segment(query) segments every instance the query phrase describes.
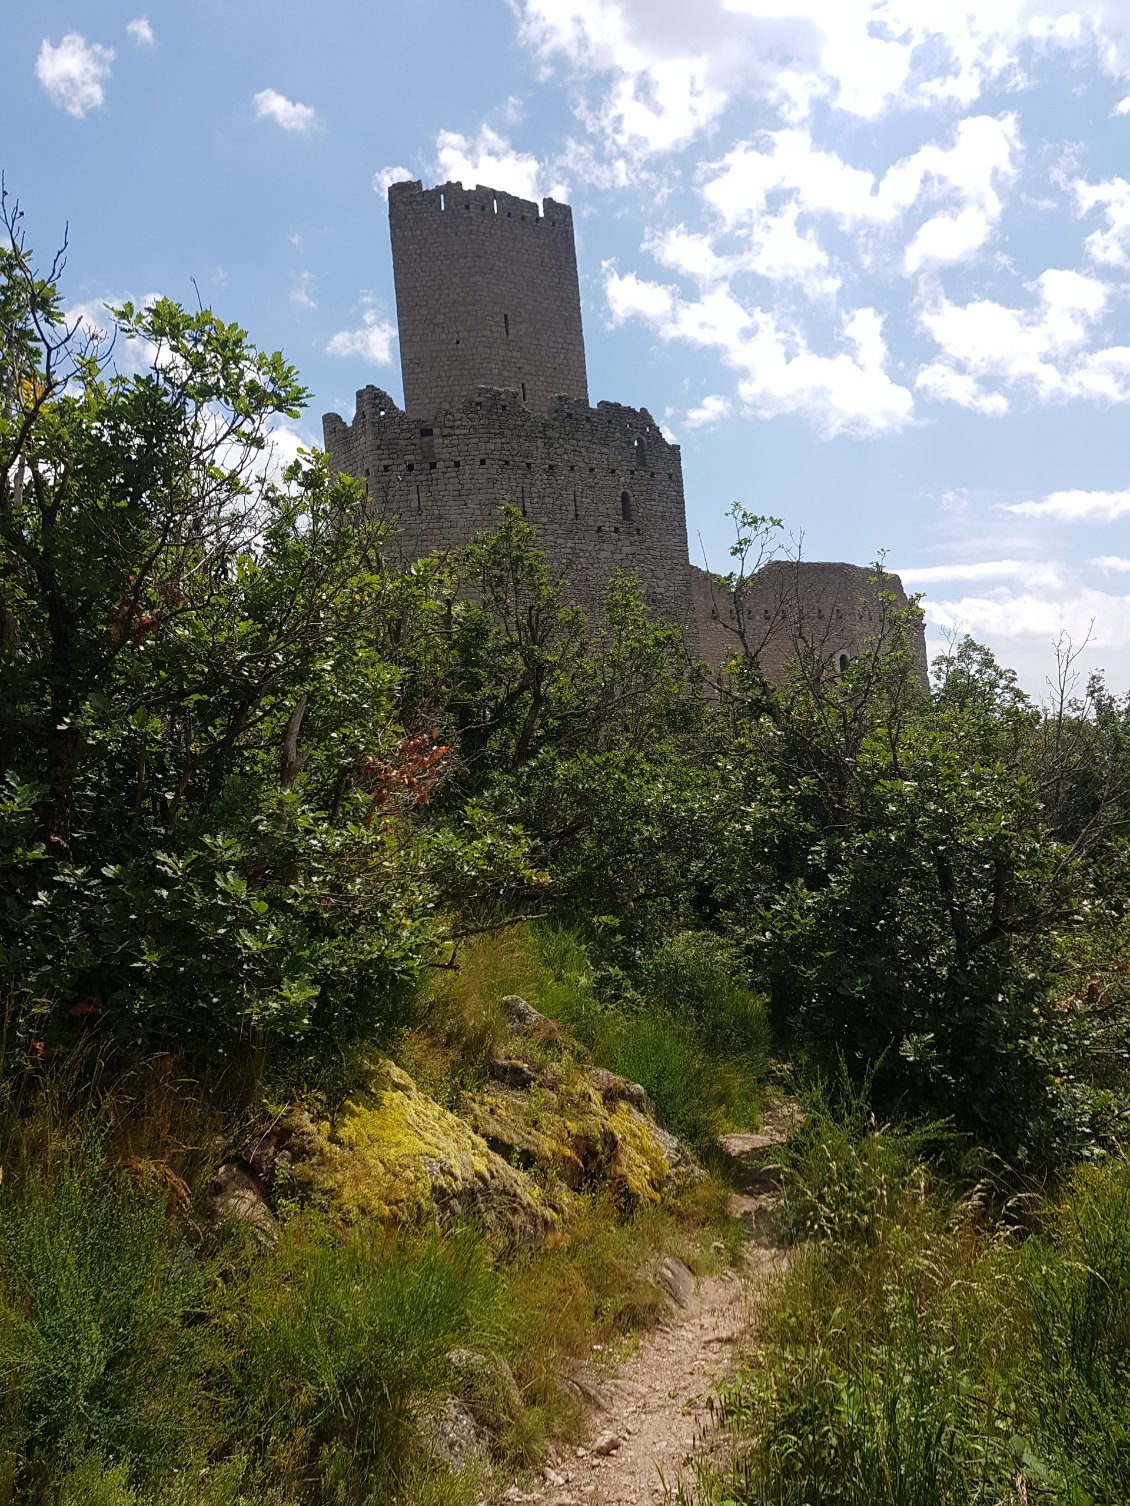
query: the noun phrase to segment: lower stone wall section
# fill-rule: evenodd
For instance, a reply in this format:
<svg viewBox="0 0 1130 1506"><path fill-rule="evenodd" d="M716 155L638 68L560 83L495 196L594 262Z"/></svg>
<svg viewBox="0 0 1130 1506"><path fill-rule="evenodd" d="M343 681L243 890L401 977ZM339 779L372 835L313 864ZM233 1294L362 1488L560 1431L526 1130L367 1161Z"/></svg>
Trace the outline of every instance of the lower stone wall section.
<svg viewBox="0 0 1130 1506"><path fill-rule="evenodd" d="M812 648L832 672L841 672L853 658L873 647L888 609L885 597L896 607L906 607L907 597L898 576L847 563L774 560L763 566L747 583L742 613L746 641L768 679L780 682L793 662L802 643ZM736 611L729 591L710 572L691 566L690 571L691 616L695 624L697 652L708 665L718 665L741 648ZM915 631L913 653L916 678L922 686L928 682L924 636L920 627Z"/></svg>
<svg viewBox="0 0 1130 1506"><path fill-rule="evenodd" d="M715 668L740 647L732 600L714 575L689 563L680 451L664 437L648 412L606 402L592 408L581 399L555 398L548 414L533 413L507 390L481 388L461 404L426 421L408 417L384 391L369 386L360 392L352 425L333 413L324 418L325 445L332 468L363 481L376 514L398 520L400 547L405 560L463 547L480 531L496 527L503 507L511 504L534 527L552 576L563 581L570 599L599 621L604 591L616 568L633 575L652 610L683 628L690 653ZM744 611L747 642L770 680L782 680L802 641L815 648L833 673L871 646L880 623L882 592L907 602L899 577L846 563L776 561L760 569L747 586ZM925 637L918 631L914 662L920 683L926 684Z"/></svg>

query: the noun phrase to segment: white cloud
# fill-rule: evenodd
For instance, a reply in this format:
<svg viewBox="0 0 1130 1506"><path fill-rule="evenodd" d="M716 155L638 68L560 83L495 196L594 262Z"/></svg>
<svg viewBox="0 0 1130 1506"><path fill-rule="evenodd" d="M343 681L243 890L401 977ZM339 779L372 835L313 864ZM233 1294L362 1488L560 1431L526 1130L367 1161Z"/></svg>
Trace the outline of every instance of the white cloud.
<svg viewBox="0 0 1130 1506"><path fill-rule="evenodd" d="M778 213L761 216L753 230L750 253L742 262L742 266L775 282L796 282L812 297L830 297L840 289L841 279L829 271L830 259L813 230L799 230L796 224L800 206L794 201Z"/></svg>
<svg viewBox="0 0 1130 1506"><path fill-rule="evenodd" d="M992 230L992 222L981 208L967 207L959 211L941 213L926 221L919 227L906 251L903 265L907 275L913 275L927 267L944 265L969 260L988 240Z"/></svg>
<svg viewBox="0 0 1130 1506"><path fill-rule="evenodd" d="M669 0L511 0L520 20L520 36L547 69L560 60L589 87L577 106L589 129L638 153L672 151L711 132L734 99L754 97L796 124L810 117L818 102L855 117L871 119L890 109L933 105L970 107L988 87L1022 82L1024 51L1079 53L1089 46L1112 75L1130 59L1130 21L1121 0L979 0L976 5L943 0L701 0L692 7Z"/></svg>
<svg viewBox="0 0 1130 1506"><path fill-rule="evenodd" d="M1003 511L1024 517L1072 522L1110 522L1130 514L1130 491L1110 492L1106 491L1062 490L1050 494L1043 499L1005 505Z"/></svg>
<svg viewBox="0 0 1130 1506"><path fill-rule="evenodd" d="M404 181L413 181L416 177L409 169L399 166L387 166L375 173L372 182L373 189L383 197L387 199L389 189L392 184Z"/></svg>
<svg viewBox="0 0 1130 1506"><path fill-rule="evenodd" d="M1091 560L1091 564L1107 573L1130 573L1130 559L1118 556L1100 556Z"/></svg>
<svg viewBox="0 0 1130 1506"><path fill-rule="evenodd" d="M732 404L730 399L722 395L713 394L705 397L702 402L687 412L684 421L689 429L714 428L721 420L729 416L732 411Z"/></svg>
<svg viewBox="0 0 1130 1506"><path fill-rule="evenodd" d="M102 106L104 102L104 85L110 75L115 52L97 43L87 43L84 37L76 33L67 33L56 47L44 38L35 65L36 77L54 102L75 118L83 118L88 111Z"/></svg>
<svg viewBox="0 0 1130 1506"><path fill-rule="evenodd" d="M316 110L308 105L292 101L274 89L264 89L254 95L253 102L257 118L271 120L285 130L300 133L310 130L316 123Z"/></svg>
<svg viewBox="0 0 1130 1506"><path fill-rule="evenodd" d="M1009 401L1003 394L986 390L969 374L958 371L943 361L936 361L919 370L915 379L915 386L926 398L940 402L950 402L990 417L1000 416L1009 410Z"/></svg>
<svg viewBox="0 0 1130 1506"><path fill-rule="evenodd" d="M738 372L737 395L744 410L761 418L790 413L806 417L828 438L841 433L872 434L900 428L910 419L914 397L888 375L882 316L873 308L859 308L842 317L834 354L812 351L802 332L787 325L777 313L757 307L746 309L727 286L708 290L689 300L670 287L640 279L635 273L620 274L610 262L605 264L605 290L614 325L638 317L655 329L662 339L716 352L726 365Z"/></svg>
<svg viewBox="0 0 1130 1506"><path fill-rule="evenodd" d="M326 345L326 352L333 356L359 358L377 365L387 365L392 363L392 343L396 337L396 327L380 317L374 309L368 309L364 312L362 326L352 331L341 331L333 335Z"/></svg>
<svg viewBox="0 0 1130 1506"><path fill-rule="evenodd" d="M283 473L287 467L297 459L300 449L309 452L317 448L317 443L311 434L284 422L268 432L266 448L262 453L263 458L258 464L257 469L275 484L281 485Z"/></svg>
<svg viewBox="0 0 1130 1506"><path fill-rule="evenodd" d="M303 270L293 275L290 295L290 301L300 308L310 309L318 307L314 295L316 281L313 273L307 270Z"/></svg>
<svg viewBox="0 0 1130 1506"><path fill-rule="evenodd" d="M620 276L612 263L605 263L605 291L613 325L619 325L634 317L640 317L652 323L664 321L671 314L676 298L670 289L654 282L642 280L633 272Z"/></svg>
<svg viewBox="0 0 1130 1506"><path fill-rule="evenodd" d="M764 214L772 194L785 193L806 215L826 214L847 228L867 224L892 226L923 197L955 196L966 210L975 210L986 227L998 220L1002 209L998 186L1011 182L1017 172L1020 144L1017 117L1010 114L999 117L976 116L958 122L951 145L928 144L890 166L881 178L869 170L849 164L837 154L814 145L809 129L793 128L763 133L756 143L740 142L716 165L703 190L705 198L729 227ZM969 226L963 227L963 240L969 240Z"/></svg>
<svg viewBox="0 0 1130 1506"><path fill-rule="evenodd" d="M537 156L514 148L509 141L485 123L475 138L452 131L440 130L436 139L435 176L437 182L462 182L467 188L482 184L531 200L537 200L545 196L564 197L564 189L560 184L546 185L546 171Z"/></svg>
<svg viewBox="0 0 1130 1506"><path fill-rule="evenodd" d="M652 233L645 241L645 247L659 263L683 275L689 276L701 285L709 285L727 281L738 267L738 258L722 255L717 252L710 237L702 233L690 231L681 223L664 231Z"/></svg>
<svg viewBox="0 0 1130 1506"><path fill-rule="evenodd" d="M955 631L995 642L1028 640L1050 645L1064 632L1078 645L1090 636L1089 650L1123 650L1130 637L1130 595L1114 595L1089 586L1076 586L1059 596L1029 590L1013 592L1006 589L988 596L967 596L954 600L925 602L927 621L942 630Z"/></svg>
<svg viewBox="0 0 1130 1506"><path fill-rule="evenodd" d="M1122 98L1115 106L1112 112L1115 116L1121 116L1130 113L1130 95Z"/></svg>
<svg viewBox="0 0 1130 1506"><path fill-rule="evenodd" d="M1005 559L1001 560L974 562L955 562L935 566L903 568L898 572L905 586L916 589L932 585L961 581L1010 580L1020 581L1028 589L1045 589L1056 590L1062 588L1065 578L1061 567L1055 563Z"/></svg>
<svg viewBox="0 0 1130 1506"><path fill-rule="evenodd" d="M1097 184L1090 184L1080 179L1072 184L1079 215L1085 215L1100 207L1105 212L1106 229L1096 230L1086 237L1085 243L1088 255L1097 264L1122 268L1130 267L1130 182L1120 176Z"/></svg>
<svg viewBox="0 0 1130 1506"><path fill-rule="evenodd" d="M1116 347L1090 352L1085 349L1109 303L1110 289L1097 278L1069 269L1049 269L1028 285L1035 301L1029 309L1013 308L982 297L960 306L939 295L920 313L919 324L935 340L941 356L918 373L918 384L933 398L957 402L986 413L1005 411L995 400L1001 393L984 385L989 382L1028 392L1039 401L1061 401L1078 397L1130 400L1130 350Z"/></svg>
<svg viewBox="0 0 1130 1506"><path fill-rule="evenodd" d="M140 45L153 45L155 40L152 28L147 18L143 17L138 17L128 23L126 29L127 33Z"/></svg>

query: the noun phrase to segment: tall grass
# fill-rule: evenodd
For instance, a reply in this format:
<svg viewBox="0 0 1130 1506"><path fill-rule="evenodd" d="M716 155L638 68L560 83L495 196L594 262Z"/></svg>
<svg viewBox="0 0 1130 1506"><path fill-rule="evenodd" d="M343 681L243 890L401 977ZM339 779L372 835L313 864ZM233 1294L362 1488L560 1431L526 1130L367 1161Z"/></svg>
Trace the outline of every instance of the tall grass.
<svg viewBox="0 0 1130 1506"><path fill-rule="evenodd" d="M373 1226L341 1230L310 1210L283 1221L277 1247L265 1254L194 1236L170 1214L165 1186L128 1175L106 1153L106 1140L76 1133L45 1178L6 1178L0 1191L0 1495L3 1502L191 1501L368 1502L409 1469L415 1407L450 1383L453 1349L507 1347L514 1320L506 1282L477 1237L467 1233L445 1242L400 1240Z"/></svg>
<svg viewBox="0 0 1130 1506"><path fill-rule="evenodd" d="M768 1065L768 1032L764 1002L735 976L736 962L717 939L701 933L679 933L639 962L636 983L620 974L604 978L575 932L546 926L530 934L532 953L548 977L540 991L541 1009L569 1026L602 1065L646 1088L666 1126L702 1151L710 1149L723 1130L751 1128L756 1124Z"/></svg>
<svg viewBox="0 0 1130 1506"><path fill-rule="evenodd" d="M765 1506L957 1506L1038 1500L1056 1506L1111 1506L1130 1499L1130 1168L1124 1159L1083 1169L1039 1216L1037 1236L995 1221L977 1195L956 1201L921 1151L938 1127L908 1132L872 1123L860 1099L834 1109L825 1090L809 1102L805 1127L786 1156L785 1195L791 1230L803 1242L765 1309L758 1361L721 1392L716 1404L736 1443L736 1463L720 1473L704 1467L697 1489L685 1488L680 1499Z"/></svg>
<svg viewBox="0 0 1130 1506"><path fill-rule="evenodd" d="M63 1073L27 1093L0 1122L0 1506L372 1506L473 1506L487 1492L486 1463L450 1477L429 1460L424 1416L449 1392L470 1406L494 1456L522 1466L536 1460L550 1438L574 1435L580 1404L560 1375L656 1315L660 1300L648 1273L669 1250L691 1259L703 1226L721 1221L723 1190L709 1178L694 1189L686 1208L650 1208L626 1223L611 1201L578 1196L569 1221L541 1248L508 1261L471 1231L443 1239L397 1235L372 1220L346 1224L314 1207L280 1207L277 1242L267 1250L208 1217L206 1189L218 1149L239 1133L241 1113L206 1104L163 1062L108 1087ZM454 993L447 1001L445 1050L470 1059L483 1047L477 1018ZM472 1374L454 1356L462 1349L487 1358ZM499 970L498 995L514 988L514 971ZM514 970L542 967L517 951Z"/></svg>

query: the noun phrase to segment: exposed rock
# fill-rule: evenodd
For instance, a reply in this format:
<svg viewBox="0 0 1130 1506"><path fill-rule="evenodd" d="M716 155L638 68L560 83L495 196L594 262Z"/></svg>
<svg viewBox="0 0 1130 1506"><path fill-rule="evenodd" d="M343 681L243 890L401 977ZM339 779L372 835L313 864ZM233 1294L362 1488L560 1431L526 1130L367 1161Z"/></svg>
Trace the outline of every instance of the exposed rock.
<svg viewBox="0 0 1130 1506"><path fill-rule="evenodd" d="M521 1393L511 1367L503 1356L496 1355L488 1356L463 1347L450 1352L447 1358L452 1370L454 1382L462 1397L480 1423L489 1428L496 1428L519 1417L522 1411Z"/></svg>
<svg viewBox="0 0 1130 1506"><path fill-rule="evenodd" d="M553 1036L557 1034L557 1024L541 1013L518 995L507 995L500 1000L500 1007L505 1011L510 1025L512 1029L537 1032L546 1036Z"/></svg>
<svg viewBox="0 0 1130 1506"><path fill-rule="evenodd" d="M457 1398L449 1395L423 1409L417 1418L417 1432L422 1448L432 1464L452 1474L487 1456L488 1450L485 1435L468 1407Z"/></svg>
<svg viewBox="0 0 1130 1506"><path fill-rule="evenodd" d="M277 1222L265 1198L261 1183L249 1170L233 1162L225 1162L217 1170L211 1181L208 1194L208 1213L212 1220L218 1223L231 1220L246 1227L260 1245L265 1246L273 1244L277 1238Z"/></svg>
<svg viewBox="0 0 1130 1506"><path fill-rule="evenodd" d="M528 1089L538 1079L538 1075L530 1065L522 1060L501 1058L488 1061L486 1070L490 1076L504 1085L519 1090Z"/></svg>
<svg viewBox="0 0 1130 1506"><path fill-rule="evenodd" d="M570 1191L598 1181L610 1185L630 1209L657 1202L685 1165L698 1165L679 1141L665 1133L647 1114L623 1099L606 1104L589 1071L577 1071L552 1090L542 1090L535 1107L523 1096L486 1092L468 1096L463 1109L469 1123L496 1153L513 1164L542 1173L549 1183L551 1202L560 1207Z"/></svg>
<svg viewBox="0 0 1130 1506"><path fill-rule="evenodd" d="M607 1457L614 1453L622 1446L623 1438L617 1433L610 1430L603 1430L591 1446L590 1453L598 1457Z"/></svg>
<svg viewBox="0 0 1130 1506"><path fill-rule="evenodd" d="M605 1103L628 1102L653 1119L658 1120L658 1113L652 1100L641 1084L632 1082L604 1068L594 1067L588 1073L589 1080L601 1095Z"/></svg>
<svg viewBox="0 0 1130 1506"><path fill-rule="evenodd" d="M561 1394L572 1397L593 1410L607 1412L610 1405L604 1374L594 1366L582 1361L565 1358L560 1364L554 1379L555 1388Z"/></svg>
<svg viewBox="0 0 1130 1506"><path fill-rule="evenodd" d="M660 1265L657 1274L658 1283L674 1304L683 1309L689 1306L696 1288L695 1277L685 1263L673 1256L666 1256Z"/></svg>
<svg viewBox="0 0 1130 1506"><path fill-rule="evenodd" d="M401 1224L436 1217L447 1224L473 1219L517 1242L535 1240L555 1225L555 1212L531 1180L497 1154L470 1125L424 1094L407 1074L385 1058L375 1058L368 1064L365 1081L348 1098L332 1121L297 1115L293 1123L294 1176L300 1185L327 1198L345 1214L365 1214Z"/></svg>

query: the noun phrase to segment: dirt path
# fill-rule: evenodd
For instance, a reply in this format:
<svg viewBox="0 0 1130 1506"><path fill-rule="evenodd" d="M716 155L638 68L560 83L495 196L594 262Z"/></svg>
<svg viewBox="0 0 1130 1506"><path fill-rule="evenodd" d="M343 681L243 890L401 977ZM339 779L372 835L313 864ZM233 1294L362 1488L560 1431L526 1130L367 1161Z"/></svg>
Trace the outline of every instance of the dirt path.
<svg viewBox="0 0 1130 1506"><path fill-rule="evenodd" d="M646 1506L664 1501L665 1485L673 1493L686 1461L709 1434L711 1423L707 1403L713 1384L732 1367L739 1341L755 1320L762 1285L785 1258L768 1231L767 1213L772 1200L772 1172L764 1165L782 1136L776 1125L760 1135L725 1136L722 1147L733 1157L736 1190L731 1200L731 1211L745 1222L750 1235L742 1271L729 1270L697 1283L679 1262L668 1262L664 1283L674 1298L668 1320L644 1337L637 1352L603 1385L587 1444L545 1469L542 1484L523 1490L514 1486L498 1499L505 1503L534 1502L547 1506Z"/></svg>

